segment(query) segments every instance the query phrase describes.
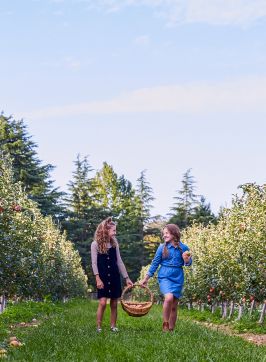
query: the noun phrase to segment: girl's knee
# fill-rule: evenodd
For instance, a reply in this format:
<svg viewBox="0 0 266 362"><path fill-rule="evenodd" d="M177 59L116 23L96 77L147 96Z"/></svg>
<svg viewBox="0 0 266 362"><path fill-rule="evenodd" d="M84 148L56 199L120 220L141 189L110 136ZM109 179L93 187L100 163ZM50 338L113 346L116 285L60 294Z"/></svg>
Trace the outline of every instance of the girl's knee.
<svg viewBox="0 0 266 362"><path fill-rule="evenodd" d="M103 299L101 300L99 300L99 305L103 308L105 308L107 303L107 301Z"/></svg>
<svg viewBox="0 0 266 362"><path fill-rule="evenodd" d="M111 299L110 302L110 306L115 307L116 307L118 303L117 299Z"/></svg>
<svg viewBox="0 0 266 362"><path fill-rule="evenodd" d="M173 299L173 295L169 294L166 294L165 297L165 302L169 303L173 302L174 298Z"/></svg>

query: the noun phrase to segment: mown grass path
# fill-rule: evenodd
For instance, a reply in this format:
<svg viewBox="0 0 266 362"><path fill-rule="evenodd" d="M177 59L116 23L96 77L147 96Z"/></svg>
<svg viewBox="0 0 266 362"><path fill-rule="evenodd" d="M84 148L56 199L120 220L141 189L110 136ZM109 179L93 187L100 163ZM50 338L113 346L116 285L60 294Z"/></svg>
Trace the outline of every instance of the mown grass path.
<svg viewBox="0 0 266 362"><path fill-rule="evenodd" d="M79 361L91 361L95 362L106 361L119 361L123 362L130 361L179 361L186 362L206 361L259 362L266 361L266 347L258 347L247 342L238 337L229 336L203 327L181 317L177 323L177 327L174 333L161 333L161 306L154 306L148 316L140 318L134 318L127 316L119 307L119 315L118 324L120 331L116 335L109 330L109 307L105 315L102 334L97 334L95 328L95 314L97 306L96 302L75 300L65 304L61 312L43 321L38 328L19 328L15 331L16 335L25 345L17 349L10 350L5 361L43 361L47 362L64 361L70 362Z"/></svg>

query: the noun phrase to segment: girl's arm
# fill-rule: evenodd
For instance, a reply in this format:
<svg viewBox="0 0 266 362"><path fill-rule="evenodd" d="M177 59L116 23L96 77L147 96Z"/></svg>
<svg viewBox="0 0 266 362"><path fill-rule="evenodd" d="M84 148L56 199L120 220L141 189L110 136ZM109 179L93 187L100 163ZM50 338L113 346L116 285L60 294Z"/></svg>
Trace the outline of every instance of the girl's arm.
<svg viewBox="0 0 266 362"><path fill-rule="evenodd" d="M127 285L133 285L133 284L129 277L125 266L123 262L121 257L118 242L116 248L117 264L119 271L123 277L124 278L125 278Z"/></svg>
<svg viewBox="0 0 266 362"><path fill-rule="evenodd" d="M162 244L158 247L149 269L147 273L148 278L149 277L152 277L156 271L158 267L162 261L162 252L163 244Z"/></svg>
<svg viewBox="0 0 266 362"><path fill-rule="evenodd" d="M99 274L97 264L97 255L98 251L97 242L95 241L93 241L91 245L91 260L93 273L95 276Z"/></svg>
<svg viewBox="0 0 266 362"><path fill-rule="evenodd" d="M140 285L145 286L148 284L148 280L153 276L162 260L162 252L163 244L161 244L157 249L156 253L153 260L152 261L151 265L146 275L143 280L140 281Z"/></svg>
<svg viewBox="0 0 266 362"><path fill-rule="evenodd" d="M93 272L94 276L95 274L96 281L96 285L98 289L103 289L104 287L104 285L101 279L100 280L97 264L97 257L98 249L97 242L95 241L93 241L91 245L91 260Z"/></svg>

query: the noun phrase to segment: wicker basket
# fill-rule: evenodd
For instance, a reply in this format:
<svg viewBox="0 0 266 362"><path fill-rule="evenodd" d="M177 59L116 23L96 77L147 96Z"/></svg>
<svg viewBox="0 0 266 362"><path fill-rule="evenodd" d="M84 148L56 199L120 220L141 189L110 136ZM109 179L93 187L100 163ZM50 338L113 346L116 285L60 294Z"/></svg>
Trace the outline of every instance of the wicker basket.
<svg viewBox="0 0 266 362"><path fill-rule="evenodd" d="M147 314L150 310L153 304L153 295L149 288L145 286L142 286L138 284L134 284L133 286L129 286L124 289L123 292L121 296L121 304L123 309L129 316L136 317L141 317ZM133 301L132 300L128 301L124 299L126 292L135 287L143 288L148 292L150 300L145 302Z"/></svg>

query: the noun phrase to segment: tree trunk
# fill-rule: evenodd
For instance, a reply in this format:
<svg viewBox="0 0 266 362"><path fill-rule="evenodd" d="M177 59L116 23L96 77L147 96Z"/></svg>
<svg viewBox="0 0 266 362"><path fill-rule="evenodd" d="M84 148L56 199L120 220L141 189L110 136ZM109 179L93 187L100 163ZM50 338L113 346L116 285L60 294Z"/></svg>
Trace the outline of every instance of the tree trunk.
<svg viewBox="0 0 266 362"><path fill-rule="evenodd" d="M234 301L231 301L230 304L229 319L233 317L234 311L235 306Z"/></svg>
<svg viewBox="0 0 266 362"><path fill-rule="evenodd" d="M260 315L259 324L263 324L266 310L266 301L265 301L262 307L261 313Z"/></svg>
<svg viewBox="0 0 266 362"><path fill-rule="evenodd" d="M201 311L201 303L198 303L198 310Z"/></svg>
<svg viewBox="0 0 266 362"><path fill-rule="evenodd" d="M228 303L229 302L225 301L223 303L223 309L222 318L225 319L227 318L227 311Z"/></svg>
<svg viewBox="0 0 266 362"><path fill-rule="evenodd" d="M211 306L211 312L213 315L216 309L216 303L214 302Z"/></svg>
<svg viewBox="0 0 266 362"><path fill-rule="evenodd" d="M6 306L6 300L5 295L1 295L0 300L0 314L5 310Z"/></svg>
<svg viewBox="0 0 266 362"><path fill-rule="evenodd" d="M224 311L224 305L223 300L220 305L221 307L221 316L223 319Z"/></svg>
<svg viewBox="0 0 266 362"><path fill-rule="evenodd" d="M255 308L255 300L252 300L249 312L250 317L251 316Z"/></svg>
<svg viewBox="0 0 266 362"><path fill-rule="evenodd" d="M238 315L237 320L240 320L242 318L244 310L244 304L240 304L239 307Z"/></svg>

